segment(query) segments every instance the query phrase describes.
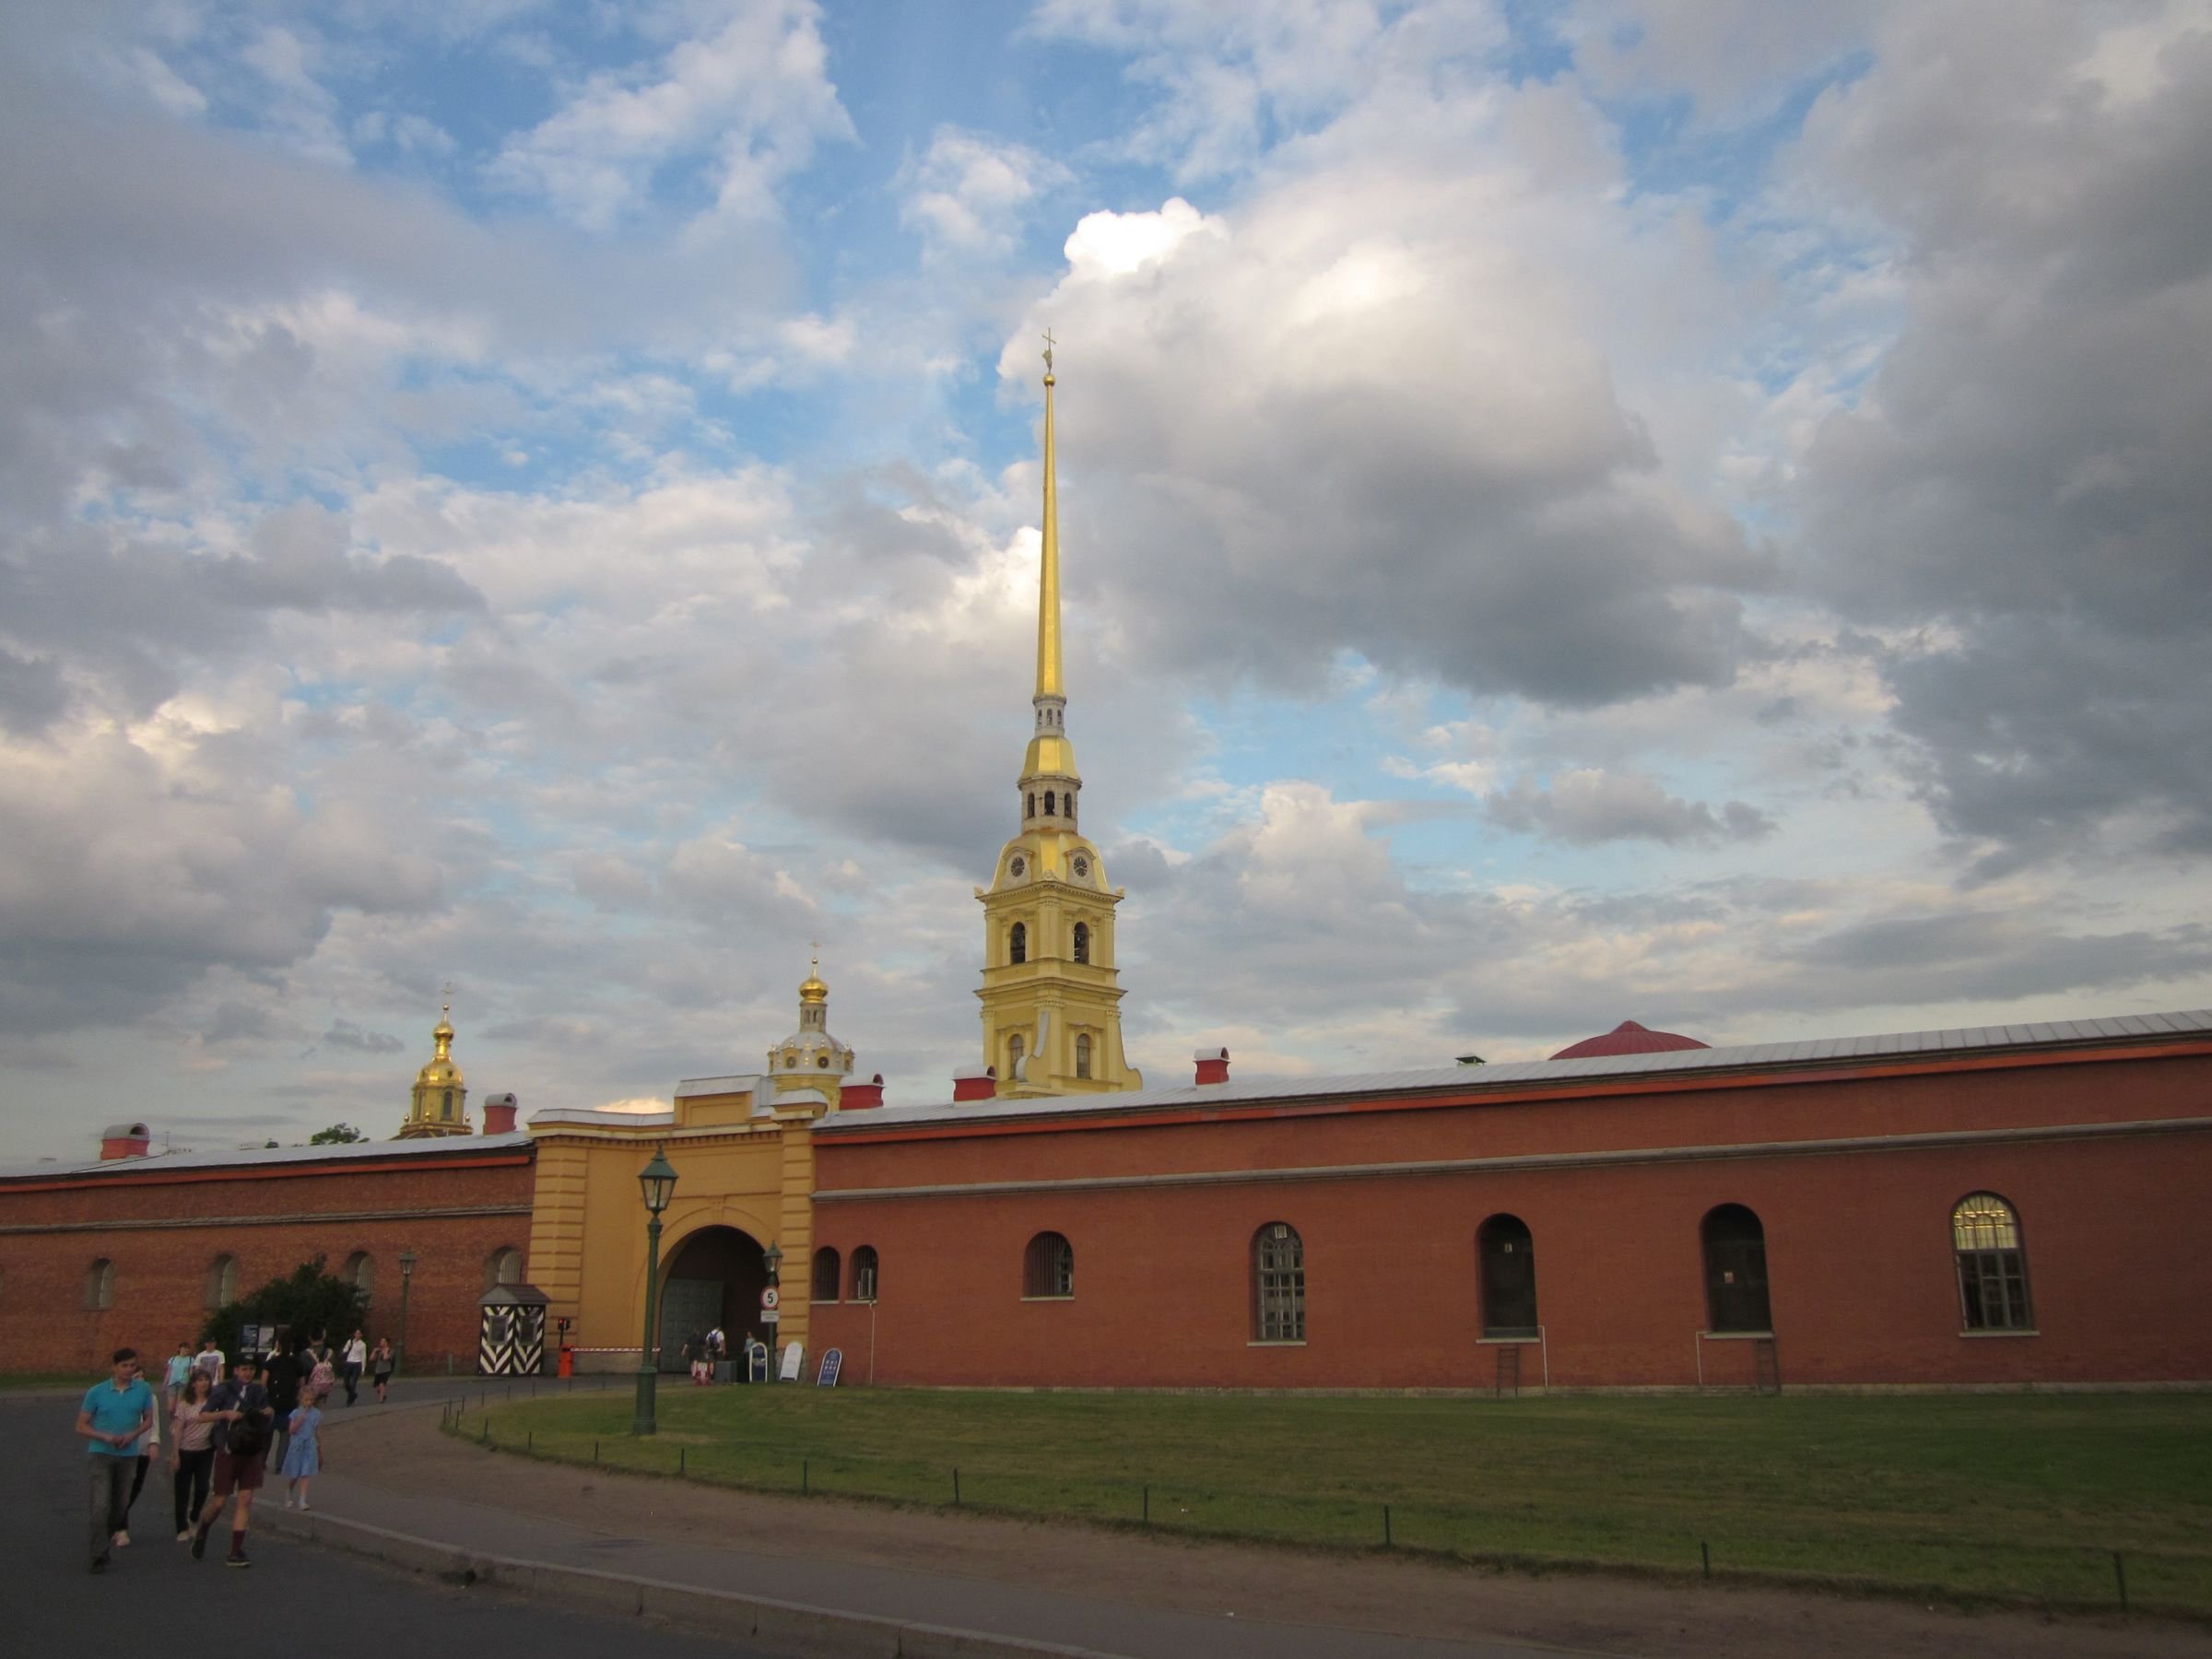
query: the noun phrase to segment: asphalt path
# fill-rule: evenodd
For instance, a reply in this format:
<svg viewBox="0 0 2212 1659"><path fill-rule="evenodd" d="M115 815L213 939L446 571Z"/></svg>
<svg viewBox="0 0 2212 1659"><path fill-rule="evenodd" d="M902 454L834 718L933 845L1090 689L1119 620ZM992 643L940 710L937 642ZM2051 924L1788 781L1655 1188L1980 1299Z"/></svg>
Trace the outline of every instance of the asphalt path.
<svg viewBox="0 0 2212 1659"><path fill-rule="evenodd" d="M88 1571L86 1453L73 1431L76 1399L44 1395L0 1397L0 1443L9 1447L11 1473L0 1481L0 1653L51 1655L138 1649L157 1631L162 1645L217 1652L241 1639L257 1651L277 1631L287 1632L320 1659L391 1659L403 1654L465 1654L470 1659L541 1659L552 1653L585 1653L596 1659L697 1659L701 1651L770 1658L769 1651L699 1633L533 1605L498 1593L454 1588L253 1529L249 1535L250 1570L226 1569L227 1533L213 1535L205 1559L195 1562L175 1539L171 1490L165 1465L154 1465L134 1512L133 1542L102 1575ZM274 1484L259 1499L281 1503L281 1487Z"/></svg>

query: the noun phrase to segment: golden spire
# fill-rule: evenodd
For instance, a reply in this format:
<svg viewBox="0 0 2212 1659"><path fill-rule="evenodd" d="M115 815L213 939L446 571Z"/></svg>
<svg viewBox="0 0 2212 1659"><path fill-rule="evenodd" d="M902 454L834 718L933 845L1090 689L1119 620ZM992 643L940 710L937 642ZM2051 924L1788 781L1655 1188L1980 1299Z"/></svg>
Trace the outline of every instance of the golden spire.
<svg viewBox="0 0 2212 1659"><path fill-rule="evenodd" d="M1043 494L1036 697L1063 697L1059 601L1059 582L1053 404L1053 336L1048 328L1044 337Z"/></svg>
<svg viewBox="0 0 2212 1659"><path fill-rule="evenodd" d="M809 977L799 986L799 996L803 1005L818 1005L827 1002L828 988L818 976L818 942L814 945Z"/></svg>

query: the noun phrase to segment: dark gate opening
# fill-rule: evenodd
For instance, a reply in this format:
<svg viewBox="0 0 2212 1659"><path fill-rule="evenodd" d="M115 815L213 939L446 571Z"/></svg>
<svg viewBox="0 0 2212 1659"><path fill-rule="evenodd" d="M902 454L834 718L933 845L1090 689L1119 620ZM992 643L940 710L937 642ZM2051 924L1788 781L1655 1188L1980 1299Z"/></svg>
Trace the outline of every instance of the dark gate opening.
<svg viewBox="0 0 2212 1659"><path fill-rule="evenodd" d="M659 1369L665 1372L683 1372L688 1367L683 1349L688 1339L719 1324L726 1335L729 1355L739 1355L748 1333L767 1337L761 1320L760 1295L768 1281L762 1245L737 1229L716 1226L691 1234L667 1261L661 1297Z"/></svg>
<svg viewBox="0 0 2212 1659"><path fill-rule="evenodd" d="M1477 1235L1480 1267L1482 1333L1487 1339L1534 1338L1539 1335L1533 1237L1527 1226L1512 1215L1497 1215L1484 1223Z"/></svg>
<svg viewBox="0 0 2212 1659"><path fill-rule="evenodd" d="M1743 1206L1723 1205L1708 1214L1701 1228L1709 1308L1709 1329L1715 1333L1768 1333L1772 1330L1763 1227L1756 1214Z"/></svg>

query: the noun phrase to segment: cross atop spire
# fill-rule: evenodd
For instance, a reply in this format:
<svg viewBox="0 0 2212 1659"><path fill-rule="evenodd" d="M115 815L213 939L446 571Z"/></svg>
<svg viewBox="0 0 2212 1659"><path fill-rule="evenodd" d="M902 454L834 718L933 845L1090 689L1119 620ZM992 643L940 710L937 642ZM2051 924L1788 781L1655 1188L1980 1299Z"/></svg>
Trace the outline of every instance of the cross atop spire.
<svg viewBox="0 0 2212 1659"><path fill-rule="evenodd" d="M1049 325L1043 335L1045 346L1043 356L1046 371L1046 384L1053 384L1053 349L1056 342Z"/></svg>

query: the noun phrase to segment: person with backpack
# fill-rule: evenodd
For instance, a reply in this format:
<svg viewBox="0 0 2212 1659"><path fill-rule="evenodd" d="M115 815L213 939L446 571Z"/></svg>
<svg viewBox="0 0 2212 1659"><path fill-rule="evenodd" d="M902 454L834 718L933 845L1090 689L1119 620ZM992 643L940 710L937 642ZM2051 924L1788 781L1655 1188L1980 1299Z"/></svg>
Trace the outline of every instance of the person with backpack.
<svg viewBox="0 0 2212 1659"><path fill-rule="evenodd" d="M195 1560L204 1557L207 1536L234 1493L237 1504L227 1566L242 1569L251 1566L244 1546L253 1496L264 1484L270 1424L274 1414L252 1354L241 1354L234 1364L231 1378L216 1387L205 1414L218 1422L211 1493L194 1535L190 1552Z"/></svg>

